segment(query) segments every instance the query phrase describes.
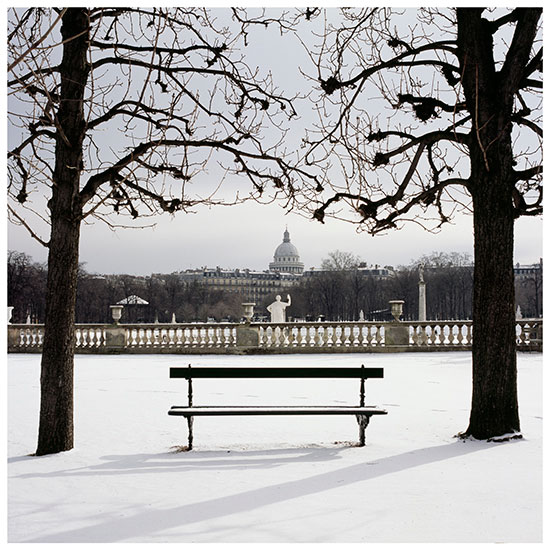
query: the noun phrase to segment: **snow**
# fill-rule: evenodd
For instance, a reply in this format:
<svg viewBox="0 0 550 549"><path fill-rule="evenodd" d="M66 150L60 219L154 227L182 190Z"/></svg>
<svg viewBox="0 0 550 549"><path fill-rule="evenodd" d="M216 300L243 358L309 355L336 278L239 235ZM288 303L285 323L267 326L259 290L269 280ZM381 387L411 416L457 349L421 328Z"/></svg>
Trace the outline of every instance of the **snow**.
<svg viewBox="0 0 550 549"><path fill-rule="evenodd" d="M312 542L542 542L542 355L518 354L518 384L523 439L497 443L458 439L453 436L467 427L471 392L471 354L464 352L251 356L161 355L77 356L75 367L75 449L59 454L40 457L28 455L35 451L38 424L40 361L39 355L8 355L8 540L12 542L272 542L287 543ZM170 448L186 443L185 419L166 415L171 405L186 404L186 381L167 377L170 366L194 365L291 366L382 366L386 377L366 381L366 404L386 407L389 415L372 417L365 447L354 447L359 432L354 416L195 418L193 452L176 452ZM358 380L228 380L195 380L194 404L358 404Z"/></svg>

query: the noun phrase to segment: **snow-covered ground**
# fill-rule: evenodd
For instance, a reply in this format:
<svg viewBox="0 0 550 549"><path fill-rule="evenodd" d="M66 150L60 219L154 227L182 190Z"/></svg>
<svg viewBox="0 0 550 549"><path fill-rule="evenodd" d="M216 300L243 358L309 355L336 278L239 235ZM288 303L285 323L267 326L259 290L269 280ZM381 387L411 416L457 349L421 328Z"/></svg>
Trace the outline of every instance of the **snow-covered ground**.
<svg viewBox="0 0 550 549"><path fill-rule="evenodd" d="M471 389L471 357L468 352L429 353L256 356L77 356L75 371L75 449L69 452L41 457L30 456L36 445L39 401L39 355L9 355L8 362L8 536L10 542L540 542L542 538L542 355L518 354L520 412L524 439L507 443L463 442L452 436L467 427ZM367 431L367 446L360 448L350 445L357 440L358 429L354 417L195 418L195 450L177 454L170 447L186 444L185 420L166 415L170 405L186 403L186 381L168 379L169 366L195 365L382 366L386 377L367 381L367 403L386 407L388 416L374 416ZM358 403L358 380L327 381L197 380L194 385L195 404L316 403Z"/></svg>

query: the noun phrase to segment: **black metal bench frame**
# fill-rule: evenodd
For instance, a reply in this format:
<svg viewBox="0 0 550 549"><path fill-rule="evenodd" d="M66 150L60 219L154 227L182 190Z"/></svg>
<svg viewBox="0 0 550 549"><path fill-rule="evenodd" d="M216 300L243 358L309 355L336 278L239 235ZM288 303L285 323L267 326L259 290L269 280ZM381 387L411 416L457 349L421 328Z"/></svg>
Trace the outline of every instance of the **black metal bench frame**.
<svg viewBox="0 0 550 549"><path fill-rule="evenodd" d="M365 446L365 431L372 415L386 415L387 411L376 406L365 406L365 380L369 378L383 378L383 368L331 367L314 368L294 367L194 367L190 365L186 367L170 367L170 378L181 378L186 379L188 383L188 406L174 406L168 411L168 415L184 417L187 421L188 433L188 445L184 450L191 450L193 446L193 417L198 416L280 415L355 415L359 426L359 446ZM198 378L209 379L234 378L262 378L266 379L301 378L360 378L359 406L193 406L193 389L192 380Z"/></svg>

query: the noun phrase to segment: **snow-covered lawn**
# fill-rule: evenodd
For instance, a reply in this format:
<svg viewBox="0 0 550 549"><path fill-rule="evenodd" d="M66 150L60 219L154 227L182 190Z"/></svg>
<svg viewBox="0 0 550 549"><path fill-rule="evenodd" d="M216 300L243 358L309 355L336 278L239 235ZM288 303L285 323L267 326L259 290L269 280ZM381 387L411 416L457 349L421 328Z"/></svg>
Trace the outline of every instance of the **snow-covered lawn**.
<svg viewBox="0 0 550 549"><path fill-rule="evenodd" d="M542 538L542 355L518 354L520 410L524 440L505 443L463 442L452 436L467 427L471 389L471 354L462 352L432 353L258 356L77 356L75 379L75 450L56 455L32 458L37 436L39 397L39 355L9 355L8 362L8 534L10 542L540 542ZM186 443L185 420L166 415L170 405L186 403L186 381L168 379L169 366L187 365L382 366L386 377L367 381L367 404L384 405L389 415L373 417L367 432L367 446L360 448L350 445L357 440L358 430L354 417L195 418L195 450L176 454L170 447ZM195 404L358 403L359 382L354 380L330 381L198 380L194 383Z"/></svg>

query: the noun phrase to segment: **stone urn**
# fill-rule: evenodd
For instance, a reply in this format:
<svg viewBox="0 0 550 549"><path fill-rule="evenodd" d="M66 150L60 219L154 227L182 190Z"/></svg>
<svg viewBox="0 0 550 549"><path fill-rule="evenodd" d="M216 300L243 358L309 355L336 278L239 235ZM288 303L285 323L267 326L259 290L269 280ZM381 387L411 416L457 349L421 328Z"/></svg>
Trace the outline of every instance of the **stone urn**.
<svg viewBox="0 0 550 549"><path fill-rule="evenodd" d="M244 311L244 315L243 315L245 318L247 323L250 323L254 313L254 309L255 303L249 302L245 303L242 303L242 304Z"/></svg>
<svg viewBox="0 0 550 549"><path fill-rule="evenodd" d="M7 322L9 323L11 322L12 314L14 307L12 306L8 306L7 309Z"/></svg>
<svg viewBox="0 0 550 549"><path fill-rule="evenodd" d="M404 301L402 300L390 300L389 303L391 307L391 313L394 318L396 322L399 322L399 319L402 314Z"/></svg>
<svg viewBox="0 0 550 549"><path fill-rule="evenodd" d="M111 305L110 307L113 320L115 324L118 324L121 318L123 307L123 305Z"/></svg>

